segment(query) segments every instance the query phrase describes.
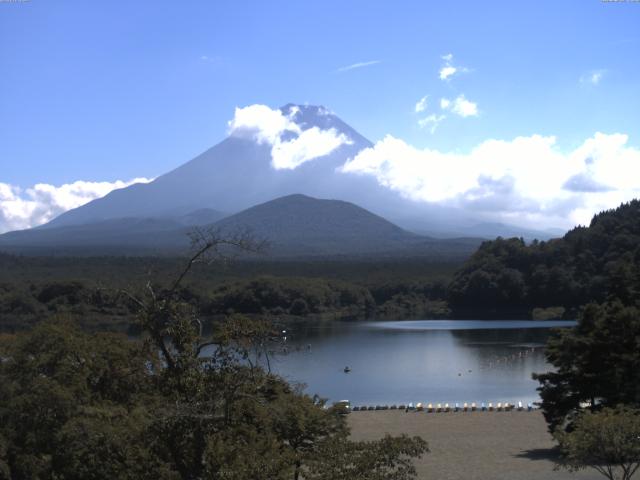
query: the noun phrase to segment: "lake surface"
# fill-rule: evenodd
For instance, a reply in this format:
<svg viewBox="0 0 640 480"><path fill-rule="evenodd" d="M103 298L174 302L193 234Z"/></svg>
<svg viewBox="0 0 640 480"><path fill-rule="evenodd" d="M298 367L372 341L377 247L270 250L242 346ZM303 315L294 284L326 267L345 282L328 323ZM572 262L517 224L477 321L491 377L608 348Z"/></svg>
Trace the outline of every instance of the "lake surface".
<svg viewBox="0 0 640 480"><path fill-rule="evenodd" d="M317 394L332 401L348 399L355 405L444 402L531 402L540 400L536 391L538 383L531 379L532 372L543 372L550 369L544 358L544 345L552 327L572 327L576 322L566 321L448 321L423 320L419 321L336 323L313 326L301 326L290 328L286 334L286 354L275 358L272 369L292 382L305 383L309 394ZM349 366L352 372L344 373L344 366Z"/></svg>

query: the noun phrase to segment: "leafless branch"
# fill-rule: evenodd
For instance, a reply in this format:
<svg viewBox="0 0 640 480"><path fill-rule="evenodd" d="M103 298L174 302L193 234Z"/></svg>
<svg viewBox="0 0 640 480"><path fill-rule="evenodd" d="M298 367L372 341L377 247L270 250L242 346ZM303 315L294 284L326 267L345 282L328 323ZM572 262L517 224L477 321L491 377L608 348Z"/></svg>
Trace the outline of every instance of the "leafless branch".
<svg viewBox="0 0 640 480"><path fill-rule="evenodd" d="M234 252L255 253L263 253L267 246L266 241L257 239L249 229L242 229L229 233L224 232L217 228L212 227L207 229L197 228L188 233L191 240L191 246L192 254L181 273L178 276L169 290L170 295L174 293L180 285L195 263L202 261L229 260Z"/></svg>

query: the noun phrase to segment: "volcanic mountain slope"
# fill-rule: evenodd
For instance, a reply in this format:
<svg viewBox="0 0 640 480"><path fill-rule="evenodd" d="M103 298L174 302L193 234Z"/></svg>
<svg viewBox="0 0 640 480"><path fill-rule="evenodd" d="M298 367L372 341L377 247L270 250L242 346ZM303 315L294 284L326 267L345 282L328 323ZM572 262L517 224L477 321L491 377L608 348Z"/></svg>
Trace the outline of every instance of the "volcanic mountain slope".
<svg viewBox="0 0 640 480"><path fill-rule="evenodd" d="M362 149L371 146L370 142L335 116L322 107L287 105L281 109L303 130L315 127L322 130L332 130L348 139L350 143L341 145L328 155L307 162L294 169L275 169L272 164L271 145L259 141L247 131L234 134L192 160L146 184L137 184L112 192L106 196L63 214L49 223L50 227L87 223L112 218L135 217L164 217L177 215L203 208L209 208L230 213L235 213L257 204L285 195L300 192L325 198L344 198L353 187L365 191L372 187L379 195L384 193L374 180L336 173L336 169ZM357 186L364 181L367 185Z"/></svg>
<svg viewBox="0 0 640 480"><path fill-rule="evenodd" d="M377 252L402 250L421 242L421 237L402 229L381 217L351 203L337 200L321 200L298 194L294 194L261 204L224 219L215 225L223 231L232 231L248 227L257 237L268 239L271 251L279 253L319 253L328 254Z"/></svg>
<svg viewBox="0 0 640 480"><path fill-rule="evenodd" d="M318 198L331 198L353 203L384 217L403 228L433 236L476 236L476 232L467 229L479 221L456 209L413 201L382 185L373 176L343 172L340 167L364 149L371 147L372 143L324 107L288 104L280 109L279 115L288 122L288 128L266 142L256 130L247 127L232 129L226 139L190 161L147 184L136 184L112 192L104 197L62 214L47 224L18 235L23 242L44 244L47 238L56 239L51 246L60 244L58 235L50 237L34 232L64 227L96 225L97 230L93 234L87 230L75 231L79 241L93 236L101 236L106 243L118 241L125 226L144 235L152 236L157 231L170 229L170 225L158 226L157 222L173 222L185 225L210 224L222 216L218 211L230 215L283 196L299 193ZM335 145L317 150L302 142L306 147L290 150L305 135L313 132L341 140ZM303 154L306 161L295 165L276 165L275 155L284 151L293 156ZM325 137L317 136L313 147L327 147ZM496 235L482 234L486 239L502 233L496 229ZM113 228L112 232L104 231L108 224ZM549 237L542 233L539 238Z"/></svg>
<svg viewBox="0 0 640 480"><path fill-rule="evenodd" d="M375 255L398 256L411 255L456 258L464 258L471 254L480 243L479 239L460 239L438 240L411 233L376 215L351 203L338 200L322 200L295 193L247 209L239 213L205 226L223 234L249 230L256 238L269 242L265 257L368 256ZM187 250L189 245L188 234L192 227L186 227L175 221L163 219L126 219L105 220L85 225L72 225L9 233L0 237L0 250L30 252L46 249L47 253L67 253L71 252L88 254L121 252L126 253L178 253Z"/></svg>
<svg viewBox="0 0 640 480"><path fill-rule="evenodd" d="M282 142L293 141L312 128L322 132L331 132L347 140L328 153L308 160L294 168L274 168L272 145L259 139L250 131L232 131L229 137L192 160L146 184L136 184L112 192L104 197L62 214L41 228L46 228L97 222L102 220L130 217L140 218L177 217L198 209L208 208L232 214L279 197L299 193L318 198L332 198L351 202L391 220L405 228L430 232L459 222L466 215L455 209L435 206L409 200L379 183L373 176L342 172L340 167L362 150L371 147L372 143L324 107L287 104L279 110L294 123L301 133L286 131L280 137ZM443 228L449 232L457 229ZM465 224L475 223L467 219Z"/></svg>

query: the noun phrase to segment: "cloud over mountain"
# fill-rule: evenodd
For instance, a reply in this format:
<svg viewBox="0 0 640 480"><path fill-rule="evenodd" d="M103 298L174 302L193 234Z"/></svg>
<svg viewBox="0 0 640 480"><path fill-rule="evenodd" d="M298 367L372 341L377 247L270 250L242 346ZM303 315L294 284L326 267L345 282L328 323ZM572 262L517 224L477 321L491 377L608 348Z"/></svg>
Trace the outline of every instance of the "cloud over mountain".
<svg viewBox="0 0 640 480"><path fill-rule="evenodd" d="M556 224L588 223L592 215L600 210L614 207L640 194L640 150L627 145L628 135L597 133L571 152L563 152L558 148L555 137L535 135L509 140L486 140L467 153L443 152L432 149L418 149L390 135L352 158L343 168L344 172L375 176L379 183L414 200L458 207L491 215L508 220L529 223L551 221Z"/></svg>
<svg viewBox="0 0 640 480"><path fill-rule="evenodd" d="M136 178L129 181L101 182L79 181L59 186L41 183L25 189L5 183L0 183L0 233L8 231L28 228L40 225L49 221L61 213L85 204L97 198L102 197L113 190L126 187L135 183L147 183L152 179L142 178Z"/></svg>
<svg viewBox="0 0 640 480"><path fill-rule="evenodd" d="M258 143L271 145L272 166L276 169L294 169L303 163L329 154L341 146L351 144L352 140L344 134L339 132L334 128L322 129L317 126L305 129L294 120L299 112L299 108L293 105L286 114L280 109L273 109L264 105L255 104L241 108L236 108L234 117L229 123L229 133L236 136L253 137Z"/></svg>
<svg viewBox="0 0 640 480"><path fill-rule="evenodd" d="M324 107L293 105L273 109L265 105L252 105L237 109L228 124L230 137L183 165L150 183L108 193L112 191L148 179L137 179L127 182L77 182L60 186L41 184L25 189L0 182L0 232L39 225L71 209L53 221L57 226L133 216L141 218L183 214L200 208L212 208L225 213L233 213L280 196L296 193L350 201L392 219L414 222L410 216L454 225L454 215L470 217L475 221L493 221L539 227L570 227L578 223L587 223L594 213L640 196L640 149L629 144L628 135L597 133L572 150L562 151L554 136L530 135L504 140L486 139L466 152L415 147L389 134L374 145ZM444 115L435 113L422 118L420 125L434 132ZM451 113L459 97L450 99L443 98L434 106ZM88 205L83 204L107 195Z"/></svg>

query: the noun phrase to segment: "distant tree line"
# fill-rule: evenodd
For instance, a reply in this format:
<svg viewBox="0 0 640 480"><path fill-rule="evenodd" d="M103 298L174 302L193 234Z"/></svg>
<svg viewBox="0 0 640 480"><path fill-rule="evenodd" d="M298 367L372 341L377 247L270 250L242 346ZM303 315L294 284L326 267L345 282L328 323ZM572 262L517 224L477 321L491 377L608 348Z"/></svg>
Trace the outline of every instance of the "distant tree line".
<svg viewBox="0 0 640 480"><path fill-rule="evenodd" d="M442 299L447 285L440 281L397 282L366 286L340 280L321 278L259 276L255 278L218 283L209 287L205 281L180 287L182 298L194 305L205 318L213 319L229 314L237 313L272 318L288 319L333 320L395 319L427 317L432 318L445 318L449 313L446 304ZM119 289L115 285L95 286L95 282L58 280L42 283L28 282L0 283L0 331L13 331L30 328L43 319L62 315L78 319L84 327L94 330L116 330L125 331L130 327L135 328L134 312L118 293Z"/></svg>

